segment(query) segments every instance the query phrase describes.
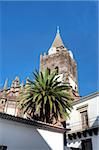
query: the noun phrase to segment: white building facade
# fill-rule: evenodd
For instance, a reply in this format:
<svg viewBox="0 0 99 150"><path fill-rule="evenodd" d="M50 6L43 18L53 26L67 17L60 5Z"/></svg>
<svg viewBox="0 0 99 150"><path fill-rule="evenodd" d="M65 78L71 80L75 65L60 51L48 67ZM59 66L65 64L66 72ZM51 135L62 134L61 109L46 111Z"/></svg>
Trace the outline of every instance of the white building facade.
<svg viewBox="0 0 99 150"><path fill-rule="evenodd" d="M41 123L43 122L33 121L29 120L18 117L17 117L2 113L0 113L0 150L64 150L64 142L63 138L65 130L62 128L57 127L47 124Z"/></svg>
<svg viewBox="0 0 99 150"><path fill-rule="evenodd" d="M69 147L73 150L99 150L99 91L88 96L82 97L80 100L73 103L73 109L71 113L70 114L70 120L69 120L66 122L70 124L69 127L71 129L68 134L68 138L67 143L68 147Z"/></svg>

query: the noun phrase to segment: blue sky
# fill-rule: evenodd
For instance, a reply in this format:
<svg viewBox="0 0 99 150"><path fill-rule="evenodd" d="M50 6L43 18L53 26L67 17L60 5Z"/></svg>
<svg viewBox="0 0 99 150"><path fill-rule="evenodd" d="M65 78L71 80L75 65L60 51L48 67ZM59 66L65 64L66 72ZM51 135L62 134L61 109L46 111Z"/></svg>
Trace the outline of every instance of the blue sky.
<svg viewBox="0 0 99 150"><path fill-rule="evenodd" d="M56 25L60 26L60 30L63 41L66 47L72 51L77 62L78 66L78 79L80 95L86 95L91 93L97 91L98 75L98 54L97 56L98 50L98 8L97 2L93 1L88 2L83 0L82 2L78 1L50 2L27 2L29 1L17 2L10 1L8 2L0 2L1 11L0 12L0 33L1 31L0 38L0 86L2 87L6 78L8 78L9 86L15 77L15 76L19 76L21 81L25 81L26 77L30 75L34 70L39 68L39 63L40 53L47 52L51 45L55 36L56 32Z"/></svg>

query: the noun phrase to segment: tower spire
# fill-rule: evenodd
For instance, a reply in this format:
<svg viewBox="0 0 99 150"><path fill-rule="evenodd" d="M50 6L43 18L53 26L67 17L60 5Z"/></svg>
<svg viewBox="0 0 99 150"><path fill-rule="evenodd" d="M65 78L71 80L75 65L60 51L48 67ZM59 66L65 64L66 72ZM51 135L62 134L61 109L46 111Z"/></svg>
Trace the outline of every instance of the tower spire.
<svg viewBox="0 0 99 150"><path fill-rule="evenodd" d="M54 40L51 47L55 47L55 48L60 47L63 46L61 47L66 47L64 45L61 37L60 34L59 26L57 26L57 32Z"/></svg>

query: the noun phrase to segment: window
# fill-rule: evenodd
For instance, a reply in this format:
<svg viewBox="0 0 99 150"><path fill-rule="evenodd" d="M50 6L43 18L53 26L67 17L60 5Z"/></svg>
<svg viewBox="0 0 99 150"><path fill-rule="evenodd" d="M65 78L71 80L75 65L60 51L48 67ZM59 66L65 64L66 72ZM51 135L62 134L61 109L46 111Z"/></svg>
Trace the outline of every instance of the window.
<svg viewBox="0 0 99 150"><path fill-rule="evenodd" d="M81 116L81 120L82 128L87 128L88 126L88 110L87 112L88 108L88 105L87 104L82 106L81 106L76 109L79 111L79 112Z"/></svg>
<svg viewBox="0 0 99 150"><path fill-rule="evenodd" d="M82 140L82 150L92 150L92 140L90 139L85 139L87 140Z"/></svg>
<svg viewBox="0 0 99 150"><path fill-rule="evenodd" d="M7 150L7 146L0 145L0 150Z"/></svg>
<svg viewBox="0 0 99 150"><path fill-rule="evenodd" d="M57 65L55 68L57 75L59 73L59 69Z"/></svg>
<svg viewBox="0 0 99 150"><path fill-rule="evenodd" d="M6 100L5 98L1 98L0 101L0 105L3 104L1 105L5 104Z"/></svg>
<svg viewBox="0 0 99 150"><path fill-rule="evenodd" d="M79 113L81 114L82 126L84 128L88 127L88 115L87 110L84 111Z"/></svg>

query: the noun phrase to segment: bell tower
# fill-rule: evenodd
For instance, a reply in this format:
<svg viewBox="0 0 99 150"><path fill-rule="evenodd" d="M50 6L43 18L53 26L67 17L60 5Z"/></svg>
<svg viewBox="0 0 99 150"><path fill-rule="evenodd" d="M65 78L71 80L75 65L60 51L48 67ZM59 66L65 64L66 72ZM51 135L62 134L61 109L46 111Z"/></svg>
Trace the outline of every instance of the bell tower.
<svg viewBox="0 0 99 150"><path fill-rule="evenodd" d="M59 27L57 27L57 30L55 38L47 54L44 53L44 55L41 54L40 57L40 70L45 70L43 69L49 68L51 70L57 69L58 74L59 76L59 80L63 82L63 83L67 83L71 88L71 89L74 94L74 95L78 97L79 96L78 91L78 87L77 70L77 66L76 62L73 57L73 53L66 48L63 42L60 34Z"/></svg>

